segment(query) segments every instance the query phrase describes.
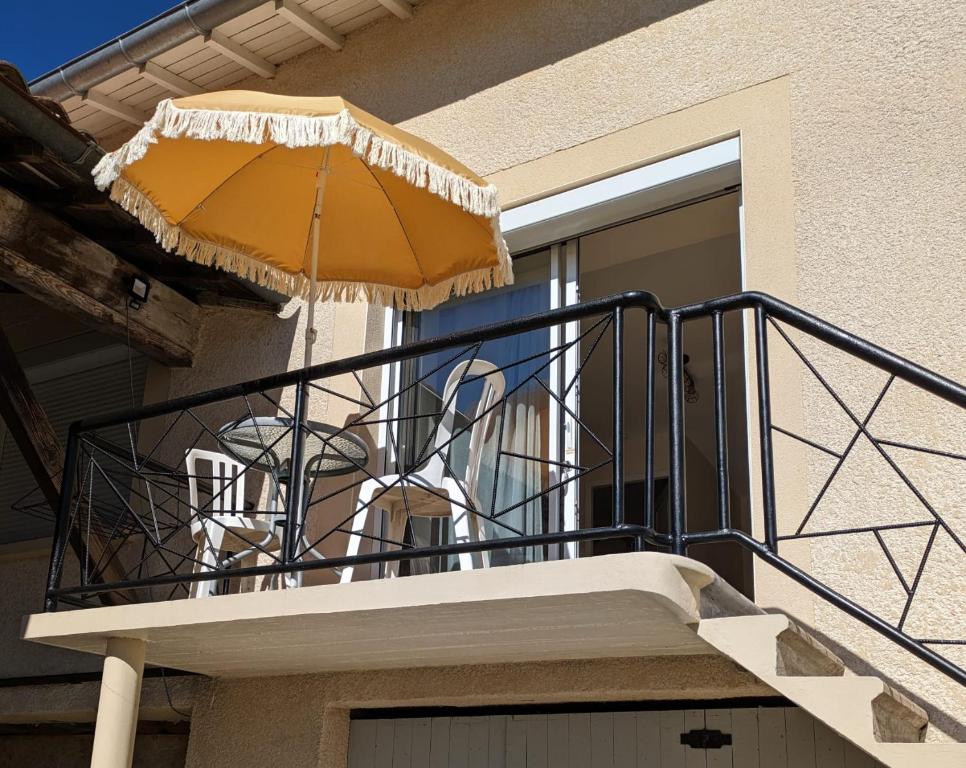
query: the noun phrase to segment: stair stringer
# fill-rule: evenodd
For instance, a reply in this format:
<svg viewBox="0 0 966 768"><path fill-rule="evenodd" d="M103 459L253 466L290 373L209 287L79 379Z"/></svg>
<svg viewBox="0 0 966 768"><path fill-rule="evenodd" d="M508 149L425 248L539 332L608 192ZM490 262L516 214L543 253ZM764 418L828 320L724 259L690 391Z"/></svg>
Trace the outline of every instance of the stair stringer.
<svg viewBox="0 0 966 768"><path fill-rule="evenodd" d="M782 614L767 614L727 617L701 620L695 628L699 636L722 653L860 749L890 768L959 768L966 765L966 744L940 743L922 743L920 739L928 722L926 713L877 677L850 675L834 663L835 657ZM784 643L778 637L784 634L795 638L796 650L802 651L804 638L814 645L817 656L812 667L819 671L781 673Z"/></svg>

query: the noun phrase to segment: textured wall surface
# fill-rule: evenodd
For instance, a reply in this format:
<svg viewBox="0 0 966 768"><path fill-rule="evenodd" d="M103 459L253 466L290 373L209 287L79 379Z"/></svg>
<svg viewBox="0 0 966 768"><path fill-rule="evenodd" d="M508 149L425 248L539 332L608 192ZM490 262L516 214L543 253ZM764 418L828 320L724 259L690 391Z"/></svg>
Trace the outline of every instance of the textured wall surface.
<svg viewBox="0 0 966 768"><path fill-rule="evenodd" d="M734 1L628 2L624 0L433 0L420 7L410 22L387 19L356 35L339 54L320 48L281 66L275 80L251 79L244 86L287 93L340 95L437 143L479 171L519 182L512 198L541 188L529 170L514 177L514 168L571 151L625 129L674 118L700 132L703 120L733 95L782 78L791 162L790 179L767 173L745 177L746 226L774 194L789 196L793 209L785 251L777 254L750 237L746 252L748 286L777 294L954 379L966 379L962 329L966 234L962 204L966 190L966 154L962 118L966 109L966 7L963 3L803 0L796 3ZM850 650L905 690L930 701L940 728L963 737L966 697L936 673L822 603L796 603L792 612L848 655ZM928 520L928 513L875 449L861 441L815 514L814 526ZM940 532L926 568L917 567L924 542L917 532L888 539L910 583L920 571L923 600L909 612L909 630L921 636L966 638L966 579L948 533ZM827 537L802 555L814 574L894 620L900 616L905 594L873 537ZM962 416L897 384L887 396L870 428L887 437L964 453ZM775 398L780 411L790 401L810 439L843 451L855 430L847 415L789 354L782 354ZM926 499L964 535L963 462L928 461L906 453L891 453ZM779 486L783 531L793 530L833 467L820 452L788 453L792 448L777 441L778 456L791 456ZM884 383L884 377L803 340L804 349L861 420ZM756 145L742 132L745 169L759 162L775 145ZM591 166L556 179L561 185L613 168L597 156ZM641 148L640 162L681 146L669 138ZM790 609L778 590L764 590L766 607ZM747 114L749 122L771 116Z"/></svg>
<svg viewBox="0 0 966 768"><path fill-rule="evenodd" d="M70 651L23 642L20 638L22 616L42 610L49 560L49 548L44 541L36 548L28 549L18 556L9 555L0 561L0 678L11 678L79 672L93 672L101 669L100 659Z"/></svg>
<svg viewBox="0 0 966 768"><path fill-rule="evenodd" d="M769 689L730 662L714 656L603 660L582 662L487 665L290 677L215 681L207 695L200 696L194 707L186 768L252 768L281 762L292 768L342 768L346 763L349 711L354 708L398 706L476 706L526 703L633 700L702 699L769 695Z"/></svg>
<svg viewBox="0 0 966 768"><path fill-rule="evenodd" d="M963 301L966 270L966 220L960 203L966 194L966 153L962 117L966 102L966 8L961 4L811 2L800 28L809 48L809 64L791 79L800 303L809 310L960 382L966 380ZM920 528L883 534L909 584L920 574L919 595L907 615L907 631L917 637L966 638L966 562L945 530L936 534L933 553L920 573L918 566L931 529ZM815 513L815 529L830 529L843 519L857 526L930 520L922 503L867 440L861 438ZM942 710L933 715L939 726L963 740L966 697L929 668L911 664L906 653L819 601L815 608L818 627L868 663L856 666L886 670ZM827 539L813 545L812 558L816 575L891 621L899 620L906 596L871 534ZM966 454L966 415L902 384L893 385L869 425L874 436ZM893 449L886 451L958 536L966 534L966 463ZM885 375L826 350L814 349L814 361L853 411L863 419L887 380ZM805 380L806 428L826 444L842 451L855 431L854 424L815 379ZM810 454L809 489L814 496L835 462ZM966 665L962 647L949 649L948 655Z"/></svg>

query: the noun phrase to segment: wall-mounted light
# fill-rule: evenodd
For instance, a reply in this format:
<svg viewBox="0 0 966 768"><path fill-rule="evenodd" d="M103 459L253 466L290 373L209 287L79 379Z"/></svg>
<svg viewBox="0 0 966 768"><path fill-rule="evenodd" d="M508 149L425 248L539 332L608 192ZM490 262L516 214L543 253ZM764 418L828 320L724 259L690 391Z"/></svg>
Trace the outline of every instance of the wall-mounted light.
<svg viewBox="0 0 966 768"><path fill-rule="evenodd" d="M694 403L698 401L699 397L694 380L687 368L690 359L689 355L683 354L683 385L685 402ZM657 360L660 365L662 373L666 379L668 375L668 357L667 352L662 350L658 355Z"/></svg>
<svg viewBox="0 0 966 768"><path fill-rule="evenodd" d="M150 291L150 285L146 278L133 275L128 286L129 307L135 310L140 309L142 305L147 302Z"/></svg>

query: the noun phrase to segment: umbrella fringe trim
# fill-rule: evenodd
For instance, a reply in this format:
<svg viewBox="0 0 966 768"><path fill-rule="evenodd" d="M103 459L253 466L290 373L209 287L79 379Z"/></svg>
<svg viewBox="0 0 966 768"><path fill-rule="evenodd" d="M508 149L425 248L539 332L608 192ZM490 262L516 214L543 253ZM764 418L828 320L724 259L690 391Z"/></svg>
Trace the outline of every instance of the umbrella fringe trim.
<svg viewBox="0 0 966 768"><path fill-rule="evenodd" d="M194 237L183 231L178 225L170 223L154 203L135 186L123 178L118 178L111 189L110 198L131 214L147 229L154 234L156 241L166 250L174 252L190 261L207 266L214 266L233 273L259 285L290 296L303 296L308 294L308 279L300 274L292 274L226 246Z"/></svg>
<svg viewBox="0 0 966 768"><path fill-rule="evenodd" d="M308 299L311 288L311 281L302 274L293 274L223 245L196 238L170 222L146 195L124 178L117 178L109 196L155 235L156 241L166 250L174 252L192 262L223 269L259 285L289 296ZM405 288L370 282L321 280L317 286L316 299L349 302L364 299L370 303L410 310L430 309L453 297L513 284L512 262L500 230L498 216L491 220L498 252L499 265L462 273L434 284L428 284L415 288Z"/></svg>
<svg viewBox="0 0 966 768"><path fill-rule="evenodd" d="M131 139L116 151L104 155L92 171L97 187L103 190L120 177L124 168L143 158L151 145L157 143L158 137L171 138L185 137L197 140L222 140L253 144L271 142L291 148L344 145L371 165L392 172L417 188L423 188L475 215L490 217L499 216L500 210L497 190L494 185L483 186L451 170L441 166L392 141L384 139L356 121L347 108L334 115L311 116L240 111L179 109L170 98L160 101L154 114Z"/></svg>

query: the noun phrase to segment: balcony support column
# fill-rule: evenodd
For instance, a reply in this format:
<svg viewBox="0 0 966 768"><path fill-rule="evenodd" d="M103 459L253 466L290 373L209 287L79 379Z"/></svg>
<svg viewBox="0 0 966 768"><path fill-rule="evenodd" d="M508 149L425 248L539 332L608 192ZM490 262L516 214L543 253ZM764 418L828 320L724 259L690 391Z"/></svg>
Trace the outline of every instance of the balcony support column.
<svg viewBox="0 0 966 768"><path fill-rule="evenodd" d="M91 768L131 768L137 723L146 645L144 640L129 638L111 638L107 644L99 698L91 763Z"/></svg>

